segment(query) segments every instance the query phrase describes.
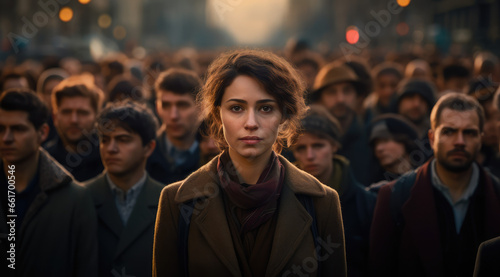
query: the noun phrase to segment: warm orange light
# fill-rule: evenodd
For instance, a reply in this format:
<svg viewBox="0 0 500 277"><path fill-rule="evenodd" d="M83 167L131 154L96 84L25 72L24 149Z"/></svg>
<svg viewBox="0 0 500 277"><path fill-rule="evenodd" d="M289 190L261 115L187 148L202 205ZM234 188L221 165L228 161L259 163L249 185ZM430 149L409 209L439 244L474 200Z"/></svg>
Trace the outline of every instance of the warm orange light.
<svg viewBox="0 0 500 277"><path fill-rule="evenodd" d="M402 6L400 7L405 7L409 5L411 1L412 0L397 0L398 5Z"/></svg>
<svg viewBox="0 0 500 277"><path fill-rule="evenodd" d="M101 28L105 29L109 27L111 25L112 21L111 17L107 14L103 14L99 16L98 20L98 24Z"/></svg>
<svg viewBox="0 0 500 277"><path fill-rule="evenodd" d="M116 26L113 31L113 34L116 39L121 40L125 38L126 36L126 29L122 26Z"/></svg>
<svg viewBox="0 0 500 277"><path fill-rule="evenodd" d="M359 32L356 26L351 26L347 28L346 35L346 39L349 44L354 44L358 42L359 40Z"/></svg>
<svg viewBox="0 0 500 277"><path fill-rule="evenodd" d="M91 0L79 0L80 3L86 5L84 4L88 4Z"/></svg>
<svg viewBox="0 0 500 277"><path fill-rule="evenodd" d="M59 17L61 21L65 22L69 22L73 17L73 10L71 8L67 7L63 7L59 12Z"/></svg>

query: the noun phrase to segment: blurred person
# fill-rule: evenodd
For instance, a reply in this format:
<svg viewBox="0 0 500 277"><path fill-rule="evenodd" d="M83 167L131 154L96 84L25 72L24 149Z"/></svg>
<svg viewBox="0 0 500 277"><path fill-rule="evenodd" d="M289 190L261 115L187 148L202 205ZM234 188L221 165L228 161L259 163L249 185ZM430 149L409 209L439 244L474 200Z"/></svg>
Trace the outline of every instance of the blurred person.
<svg viewBox="0 0 500 277"><path fill-rule="evenodd" d="M357 76L359 81L362 83L362 86L358 87L359 91L359 95L356 106L357 106L356 111L358 115L362 115L365 113L364 109L363 104L369 94L373 92L374 84L373 78L371 74L371 68L365 60L360 57L353 56L347 61L343 61L343 63L351 68Z"/></svg>
<svg viewBox="0 0 500 277"><path fill-rule="evenodd" d="M323 67L318 74L315 80L313 91L310 95L311 103L318 104L324 106L339 122L343 131L340 141L342 147L337 154L344 156L349 160L355 176L359 176L359 181L366 185L368 180L368 174L364 174L370 163L370 158L366 156L369 151L364 125L362 121L356 112L358 102L365 88L363 83L359 81L358 76L346 65L338 65L331 63Z"/></svg>
<svg viewBox="0 0 500 277"><path fill-rule="evenodd" d="M122 55L118 55L117 57L111 57L107 58L103 61L100 64L102 72L103 77L104 75L105 84L108 85L114 77L121 75L125 73L125 63L126 57Z"/></svg>
<svg viewBox="0 0 500 277"><path fill-rule="evenodd" d="M497 179L474 161L481 147L481 135L484 125L484 111L478 102L473 98L460 93L449 93L441 98L434 107L431 114L432 128L429 132L429 137L436 156L415 171L406 174L397 180L382 187L379 192L370 237L370 270L374 276L472 276L477 250L481 242L500 235L500 185Z"/></svg>
<svg viewBox="0 0 500 277"><path fill-rule="evenodd" d="M52 96L53 117L58 136L44 145L46 151L61 164L79 181L84 181L93 178L102 172L103 167L99 153L98 142L98 138L94 128L95 119L101 108L103 100L103 92L93 83L93 77L89 74L71 76L64 80L53 89Z"/></svg>
<svg viewBox="0 0 500 277"><path fill-rule="evenodd" d="M250 50L241 50L221 55L210 67L201 99L202 108L209 121L209 127L212 135L224 152L184 180L165 187L161 195L156 227L153 257L153 276L279 276L283 275L346 276L344 241L340 204L337 192L321 183L314 177L298 169L279 154L280 150L292 141L306 108L303 97L304 89L298 74L290 64L283 59L269 52ZM316 266L307 269L302 266L305 259L309 259Z"/></svg>
<svg viewBox="0 0 500 277"><path fill-rule="evenodd" d="M100 152L105 171L94 179L88 181L86 185L92 196L98 217L99 265L99 276L114 276L118 275L137 276L152 276L151 268L155 221L159 198L163 185L149 177L145 169L147 159L153 151L156 145L156 130L158 126L157 120L149 109L144 105L128 100L120 102L109 103L102 111L98 117L96 122L100 143Z"/></svg>
<svg viewBox="0 0 500 277"><path fill-rule="evenodd" d="M216 142L213 138L208 135L208 127L206 121L203 121L200 125L199 129L197 133L197 141L199 141L200 153L200 167L204 165L220 154L220 150Z"/></svg>
<svg viewBox="0 0 500 277"><path fill-rule="evenodd" d="M474 59L474 77L481 77L490 79L496 82L500 82L499 77L498 61L498 57L490 52L483 51L477 54Z"/></svg>
<svg viewBox="0 0 500 277"><path fill-rule="evenodd" d="M499 112L495 106L494 99L495 91L498 89L499 85L493 82L488 78L479 77L471 81L467 90L467 94L475 98L482 106L485 112L485 120L482 138L482 145L480 153L477 158L477 162L482 165L489 168L493 165L498 164L497 159L498 159L500 135L497 125L497 121L499 117Z"/></svg>
<svg viewBox="0 0 500 277"><path fill-rule="evenodd" d="M500 276L500 265L498 261L500 261L500 236L495 238L488 240L482 243L479 247L473 277L481 277L496 276Z"/></svg>
<svg viewBox="0 0 500 277"><path fill-rule="evenodd" d="M97 276L97 220L90 195L86 189L77 184L69 173L46 152L40 146L48 134L48 126L46 122L49 115L48 108L34 92L27 89L13 89L4 92L0 99L0 168L1 198L0 217L4 219L0 225L1 276ZM7 251L11 251L15 248L15 271L8 267L10 255ZM15 192L15 208L7 206L8 192ZM14 222L15 227L11 224L7 225L7 220L14 210L16 218L9 220ZM8 239L7 234L12 232L11 228L15 228L15 241ZM7 190L8 185L13 185L11 176L15 177L14 190Z"/></svg>
<svg viewBox="0 0 500 277"><path fill-rule="evenodd" d="M369 123L374 118L380 115L392 112L391 111L392 104L396 99L396 94L397 88L403 77L402 68L399 64L387 62L383 62L375 67L372 72L374 80L374 91L364 100L365 118L365 123Z"/></svg>
<svg viewBox="0 0 500 277"><path fill-rule="evenodd" d="M154 152L148 160L147 169L148 173L156 180L162 183L168 184L186 178L189 174L198 169L200 161L200 151L199 142L196 138L197 131L201 122L199 109L196 103L196 97L202 85L202 81L195 72L183 69L174 68L160 74L155 84L155 89L157 94L156 109L162 121L157 137L157 146Z"/></svg>
<svg viewBox="0 0 500 277"><path fill-rule="evenodd" d="M293 63L303 78L306 84L306 91L311 92L313 87L315 78L323 64L323 63L320 57L315 55L310 54Z"/></svg>
<svg viewBox="0 0 500 277"><path fill-rule="evenodd" d="M52 112L52 106L51 95L54 88L63 80L69 77L69 74L64 70L60 68L52 68L46 70L39 76L37 84L37 91L36 91L43 101L48 107L50 112ZM57 132L52 117L49 117L48 123L49 127L49 134L46 140L42 145L45 145L45 143L52 140L57 136Z"/></svg>
<svg viewBox="0 0 500 277"><path fill-rule="evenodd" d="M449 64L451 65L444 66L439 77L439 83L441 83L440 91L437 96L439 98L449 92L463 92L467 85L471 76L471 71L464 66L460 64Z"/></svg>
<svg viewBox="0 0 500 277"><path fill-rule="evenodd" d="M66 57L60 60L60 67L67 71L71 76L76 75L82 74L82 65L79 59L72 57Z"/></svg>
<svg viewBox="0 0 500 277"><path fill-rule="evenodd" d="M436 90L432 83L423 79L411 78L412 79L407 79L401 82L397 92L397 98L395 104L397 113L401 115L413 123L418 129L419 138L425 138L430 127L430 121L429 116L432 108L436 100Z"/></svg>
<svg viewBox="0 0 500 277"><path fill-rule="evenodd" d="M500 88L497 90L493 99L493 106L496 110L496 116L495 120L497 133L500 134ZM489 170L497 177L500 178L500 151L499 151L496 156L492 159L488 166ZM499 138L498 144L499 150L500 148L500 140Z"/></svg>
<svg viewBox="0 0 500 277"><path fill-rule="evenodd" d="M390 181L397 179L405 173L415 168L416 166L415 162L411 160L412 151L416 150L415 140L418 140L418 133L416 127L410 122L403 117L395 114L386 114L376 117L371 123L369 129L369 141L371 147L380 167L370 179L371 185L369 190L376 191L383 185Z"/></svg>
<svg viewBox="0 0 500 277"><path fill-rule="evenodd" d="M301 122L300 136L291 148L296 161L297 167L311 174L324 184L338 191L340 199L345 236L347 268L348 276L368 276L368 260L369 232L376 199L375 195L365 190L363 186L356 181L350 168L348 159L336 154L340 144L340 126L337 120L322 106L312 105L307 115Z"/></svg>
<svg viewBox="0 0 500 277"><path fill-rule="evenodd" d="M23 88L30 89L30 86L27 78L24 74L18 71L7 71L3 73L3 74L0 78L0 84L1 92L13 88Z"/></svg>
<svg viewBox="0 0 500 277"><path fill-rule="evenodd" d="M118 102L122 101L126 99L130 99L134 101L142 102L144 98L143 97L142 86L140 82L132 77L128 77L123 75L120 75L113 78L107 87L107 97L109 102Z"/></svg>
<svg viewBox="0 0 500 277"><path fill-rule="evenodd" d="M429 64L427 61L420 59L414 59L407 64L405 68L405 75L404 73L405 78L419 78L424 79L430 81L432 80L432 72Z"/></svg>

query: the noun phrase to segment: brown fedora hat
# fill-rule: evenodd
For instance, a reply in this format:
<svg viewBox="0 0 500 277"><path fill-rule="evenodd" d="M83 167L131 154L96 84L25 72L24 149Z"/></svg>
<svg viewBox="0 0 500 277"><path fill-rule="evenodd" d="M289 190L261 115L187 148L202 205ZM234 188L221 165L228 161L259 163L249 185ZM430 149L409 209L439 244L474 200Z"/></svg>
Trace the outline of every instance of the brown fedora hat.
<svg viewBox="0 0 500 277"><path fill-rule="evenodd" d="M320 94L323 89L331 85L343 82L348 82L352 83L355 87L358 94L359 95L363 85L360 81L358 77L355 73L349 66L342 64L335 63L331 63L326 65L320 70L315 79L313 86L313 90L309 98L314 101L319 99Z"/></svg>

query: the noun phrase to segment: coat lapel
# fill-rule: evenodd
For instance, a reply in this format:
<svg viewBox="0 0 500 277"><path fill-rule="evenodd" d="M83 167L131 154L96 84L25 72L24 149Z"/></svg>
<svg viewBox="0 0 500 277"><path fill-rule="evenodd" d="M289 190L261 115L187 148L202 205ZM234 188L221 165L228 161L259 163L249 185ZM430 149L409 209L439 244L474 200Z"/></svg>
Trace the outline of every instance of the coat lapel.
<svg viewBox="0 0 500 277"><path fill-rule="evenodd" d="M107 181L105 177L105 172L98 177L95 184L90 188L94 196L97 214L102 224L103 224L109 228L118 239L120 237L124 226L121 220L116 207L115 200L112 194Z"/></svg>
<svg viewBox="0 0 500 277"><path fill-rule="evenodd" d="M200 231L205 238L207 242L218 257L231 273L232 276L241 276L241 272L239 266L234 246L231 239L231 235L227 221L222 197L220 194L216 197L206 199L206 206L199 214L194 221Z"/></svg>
<svg viewBox="0 0 500 277"><path fill-rule="evenodd" d="M297 249L305 236L309 233L312 221L311 217L300 202L299 202L294 193L288 186L283 186L281 198L279 206L279 211L282 211L278 215L276 228L269 262L266 272L266 276L277 276L281 272Z"/></svg>
<svg viewBox="0 0 500 277"><path fill-rule="evenodd" d="M133 242L148 228L155 223L157 208L158 208L159 194L154 191L149 175L143 188L135 203L133 210L123 231L115 253L115 258L117 257Z"/></svg>
<svg viewBox="0 0 500 277"><path fill-rule="evenodd" d="M425 269L429 276L444 276L442 244L439 235L439 228L433 191L431 182L430 169L430 162L422 167L422 170L418 171L416 180L407 203L403 205L402 210L403 215L406 221L406 226L410 231L416 247Z"/></svg>

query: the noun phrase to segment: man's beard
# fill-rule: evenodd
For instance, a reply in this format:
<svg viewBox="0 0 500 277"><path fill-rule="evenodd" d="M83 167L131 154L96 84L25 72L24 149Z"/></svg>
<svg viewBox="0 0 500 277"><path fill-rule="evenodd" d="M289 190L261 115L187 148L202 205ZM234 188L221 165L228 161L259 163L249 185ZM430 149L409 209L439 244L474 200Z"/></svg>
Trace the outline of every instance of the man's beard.
<svg viewBox="0 0 500 277"><path fill-rule="evenodd" d="M446 158L442 159L441 159L439 155L437 156L437 160L442 167L451 172L458 173L463 172L469 169L474 161L475 160L477 153L476 155L472 155L472 154L463 150L454 149L446 153L447 156L452 153L456 152L460 152L465 154L467 158L466 162L462 164L456 165L451 163L446 160Z"/></svg>

